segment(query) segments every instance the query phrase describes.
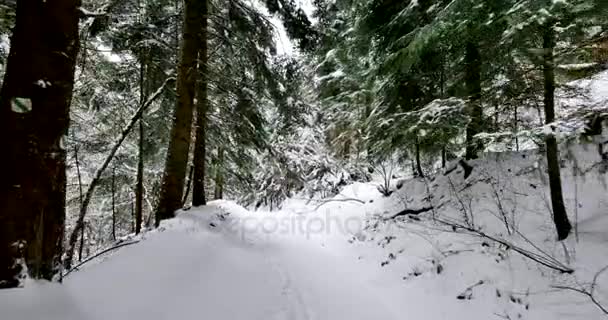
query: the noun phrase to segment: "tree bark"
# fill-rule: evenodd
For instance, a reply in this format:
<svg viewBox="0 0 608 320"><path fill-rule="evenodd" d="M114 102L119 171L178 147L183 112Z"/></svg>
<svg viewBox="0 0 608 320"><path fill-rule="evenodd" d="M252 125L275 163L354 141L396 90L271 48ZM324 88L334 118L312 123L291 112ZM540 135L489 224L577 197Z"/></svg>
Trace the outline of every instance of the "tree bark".
<svg viewBox="0 0 608 320"><path fill-rule="evenodd" d="M193 108L193 101L195 89L197 58L199 48L198 37L201 27L201 2L194 0L185 0L183 38L180 53L180 61L178 69L177 92L178 97L174 114L170 140L161 188L159 203L156 212L156 223L157 228L161 220L174 217L175 211L181 207L182 198L190 145Z"/></svg>
<svg viewBox="0 0 608 320"><path fill-rule="evenodd" d="M559 152L556 138L554 134L548 134L546 137L546 150L551 198L553 213L553 217L559 241L566 239L572 228L568 218L564 203L562 191L559 161ZM549 125L555 120L554 103L555 82L554 65L554 59L553 54L555 42L552 26L547 26L543 33L543 39L544 57L543 61L544 91L545 125Z"/></svg>
<svg viewBox="0 0 608 320"><path fill-rule="evenodd" d="M207 0L201 0L202 5L202 9L201 13L202 17L201 30L199 36L199 42L200 46L199 50L197 94L197 101L196 105L197 115L196 140L194 154L194 169L192 195L193 206L206 205L205 186L206 158L206 143L207 119L208 101L207 90L208 82L207 77L208 49L207 20L208 11Z"/></svg>
<svg viewBox="0 0 608 320"><path fill-rule="evenodd" d="M421 166L420 151L420 145L419 141L418 136L416 136L415 147L416 168L419 177L424 177L424 174Z"/></svg>
<svg viewBox="0 0 608 320"><path fill-rule="evenodd" d="M83 192L81 175L79 162L78 155L78 147L76 147L74 151L75 161L77 172L78 183L79 189L79 202L80 206L82 206L83 200ZM79 254L79 261L82 261L84 244L84 232L82 232L81 235L80 239Z"/></svg>
<svg viewBox="0 0 608 320"><path fill-rule="evenodd" d="M137 177L136 188L135 193L136 193L135 224L135 234L140 234L143 217L143 188L144 156L144 132L143 113L139 121L139 133L138 154ZM140 106L144 103L147 98L146 96L145 79L145 65L143 61L140 64Z"/></svg>
<svg viewBox="0 0 608 320"><path fill-rule="evenodd" d="M218 161L216 168L215 187L214 198L217 199L222 199L223 197L223 177L222 170L224 154L223 148L219 147L217 152L218 154ZM271 209L272 207L272 198L271 200Z"/></svg>
<svg viewBox="0 0 608 320"><path fill-rule="evenodd" d="M483 113L480 102L481 96L481 67L480 69L481 60L478 45L473 40L469 40L466 45L465 61L466 65L466 73L465 78L468 95L468 107L471 120L466 129L466 150L465 155L466 159L472 159L477 158L477 154L483 146L473 138L481 131Z"/></svg>
<svg viewBox="0 0 608 320"><path fill-rule="evenodd" d="M3 166L0 178L0 288L19 287L24 263L31 278L52 280L60 271L60 261L65 224L66 168L66 152L63 145L69 123L69 108L72 96L76 58L79 47L78 20L79 0L57 0L53 1L19 0L17 4L16 23L11 40L11 45L4 82L0 94L0 148L3 152Z"/></svg>
<svg viewBox="0 0 608 320"><path fill-rule="evenodd" d="M112 238L115 242L116 238L116 221L115 200L115 168L113 168L112 173L112 182L111 186L112 200ZM82 233L81 231L81 237L84 233L84 228Z"/></svg>
<svg viewBox="0 0 608 320"><path fill-rule="evenodd" d="M192 165L191 164L187 178L188 177L186 184L186 189L183 196L182 202L182 206L185 206L187 199L191 189L194 171L194 166Z"/></svg>

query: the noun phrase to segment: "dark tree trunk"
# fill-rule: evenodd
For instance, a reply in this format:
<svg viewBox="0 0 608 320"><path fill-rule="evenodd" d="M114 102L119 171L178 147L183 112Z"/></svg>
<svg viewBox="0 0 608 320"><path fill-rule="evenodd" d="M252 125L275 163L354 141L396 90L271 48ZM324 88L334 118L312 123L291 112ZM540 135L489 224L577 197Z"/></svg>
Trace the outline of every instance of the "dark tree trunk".
<svg viewBox="0 0 608 320"><path fill-rule="evenodd" d="M558 236L558 240L563 240L567 238L572 228L567 215L562 194L559 160L559 152L556 138L554 134L548 134L546 137L546 150L551 197L553 213L553 217ZM555 44L554 36L552 27L546 27L543 34L544 62L543 66L544 82L544 99L545 117L546 125L551 124L555 119L554 104L555 81L553 52Z"/></svg>
<svg viewBox="0 0 608 320"><path fill-rule="evenodd" d="M224 152L223 150L220 146L217 151L218 155L218 163L216 167L215 187L214 198L217 199L222 199L223 197L223 176L222 171ZM272 203L271 201L271 205L272 207Z"/></svg>
<svg viewBox="0 0 608 320"><path fill-rule="evenodd" d="M161 187L159 203L156 212L156 227L162 220L174 217L175 213L181 206L191 138L191 132L197 63L197 58L199 49L198 36L201 26L201 2L194 0L185 0L183 35L180 53L180 60L178 69L177 90L177 102L174 114L170 140Z"/></svg>
<svg viewBox="0 0 608 320"><path fill-rule="evenodd" d="M135 210L135 234L140 234L143 217L143 197L144 189L143 191L144 155L144 128L143 113L139 121L139 133L138 154L137 177L136 188L135 192L136 197L135 202L136 207ZM145 66L144 62L140 62L140 105L144 104L147 98L146 96L145 79Z"/></svg>
<svg viewBox="0 0 608 320"><path fill-rule="evenodd" d="M475 141L474 136L481 132L482 120L483 114L480 102L481 96L481 70L480 66L481 62L478 45L471 40L469 40L466 45L465 64L466 62L466 84L468 95L468 107L471 120L466 129L466 159L472 159L477 158L477 154L482 147L480 143Z"/></svg>
<svg viewBox="0 0 608 320"><path fill-rule="evenodd" d="M81 262L83 257L84 243L84 228L80 235L80 239L79 254L79 262Z"/></svg>
<svg viewBox="0 0 608 320"><path fill-rule="evenodd" d="M113 168L112 173L112 182L111 186L112 200L112 238L115 242L116 238L116 220L115 199L115 191L116 193L115 186L115 168ZM84 234L84 228L81 234L81 235Z"/></svg>
<svg viewBox="0 0 608 320"><path fill-rule="evenodd" d="M424 175L421 164L420 153L420 144L417 136L416 135L415 148L416 168L419 177L424 177Z"/></svg>
<svg viewBox="0 0 608 320"><path fill-rule="evenodd" d="M441 151L441 158L442 168L445 168L446 166L446 147L444 146Z"/></svg>
<svg viewBox="0 0 608 320"><path fill-rule="evenodd" d="M144 191L143 187L144 157L143 145L144 141L144 129L143 120L140 119L139 124L139 131L138 160L137 173L136 196L135 203L136 207L135 210L135 233L138 234L141 232L141 227L143 219L143 201Z"/></svg>
<svg viewBox="0 0 608 320"><path fill-rule="evenodd" d="M77 170L77 174L79 189L79 202L80 206L82 206L83 200L83 192L81 175L79 162L78 155L78 148L75 148L74 152L76 168ZM80 236L79 257L79 261L82 261L84 244L84 229Z"/></svg>
<svg viewBox="0 0 608 320"><path fill-rule="evenodd" d="M18 0L16 12L16 25L13 32L5 77L0 95L0 148L3 152L3 166L0 178L0 288L17 287L20 283L19 276L23 270L21 260L25 263L30 276L39 279L53 279L60 271L60 262L65 224L66 168L66 152L63 145L69 122L69 110L74 80L74 73L79 41L78 26L80 0L41 1L37 0Z"/></svg>
<svg viewBox="0 0 608 320"><path fill-rule="evenodd" d="M519 146L518 127L519 118L518 111L518 107L516 106L514 106L514 116L513 131L515 134L515 139L516 151L519 151Z"/></svg>
<svg viewBox="0 0 608 320"><path fill-rule="evenodd" d="M199 52L197 94L197 102L196 107L197 113L196 140L194 154L194 168L192 196L193 206L206 205L205 184L206 160L206 142L207 120L208 99L207 94L207 87L208 83L207 76L208 51L207 34L207 19L208 9L206 0L201 0L202 6L202 24L199 41L200 45Z"/></svg>

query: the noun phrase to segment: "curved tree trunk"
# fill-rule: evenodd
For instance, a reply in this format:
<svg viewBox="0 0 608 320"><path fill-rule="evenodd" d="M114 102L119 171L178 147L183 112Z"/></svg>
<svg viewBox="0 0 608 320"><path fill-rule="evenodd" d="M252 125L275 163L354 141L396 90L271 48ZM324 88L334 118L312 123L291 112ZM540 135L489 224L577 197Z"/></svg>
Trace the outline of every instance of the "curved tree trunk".
<svg viewBox="0 0 608 320"><path fill-rule="evenodd" d="M201 26L201 2L194 0L185 0L183 38L180 53L180 60L178 69L177 90L177 103L173 118L173 122L161 188L159 203L156 212L156 226L158 226L161 220L172 218L181 206L191 138L191 132L197 61L199 46L198 36Z"/></svg>
<svg viewBox="0 0 608 320"><path fill-rule="evenodd" d="M563 240L567 238L572 228L568 218L564 203L562 192L559 159L559 154L556 136L549 133L546 137L546 150L551 198L554 221L558 236L558 240ZM546 27L543 34L544 62L543 68L544 80L544 99L545 117L546 125L550 124L555 120L554 103L555 82L553 53L555 44L554 36L552 27Z"/></svg>
<svg viewBox="0 0 608 320"><path fill-rule="evenodd" d="M17 18L11 41L11 46L0 101L0 147L3 152L3 166L0 178L0 288L20 286L19 276L22 272L24 263L31 277L51 280L60 270L60 262L65 224L66 168L66 152L63 145L69 123L69 108L73 89L75 65L79 42L78 25L80 0L41 1L37 0L18 0L17 5Z"/></svg>
<svg viewBox="0 0 608 320"><path fill-rule="evenodd" d="M192 196L193 206L206 205L205 186L206 158L206 138L208 101L207 90L208 83L207 78L208 49L207 32L207 19L208 9L206 0L201 0L203 9L201 12L202 18L202 25L200 35L200 43L198 73L198 77L197 104L196 102L197 116L196 139L194 154L194 170Z"/></svg>

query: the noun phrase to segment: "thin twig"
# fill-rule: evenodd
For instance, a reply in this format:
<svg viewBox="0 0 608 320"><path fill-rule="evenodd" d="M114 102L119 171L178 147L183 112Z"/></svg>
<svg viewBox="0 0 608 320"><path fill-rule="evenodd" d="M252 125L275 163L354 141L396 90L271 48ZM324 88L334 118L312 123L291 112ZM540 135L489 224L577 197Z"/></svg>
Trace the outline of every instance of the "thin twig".
<svg viewBox="0 0 608 320"><path fill-rule="evenodd" d="M74 271L77 271L81 266L95 258L110 251L126 246L138 243L141 240L133 240L133 241L121 243L112 247L106 249L94 255L89 257L72 268L67 271L66 272L63 276L64 278L68 275Z"/></svg>

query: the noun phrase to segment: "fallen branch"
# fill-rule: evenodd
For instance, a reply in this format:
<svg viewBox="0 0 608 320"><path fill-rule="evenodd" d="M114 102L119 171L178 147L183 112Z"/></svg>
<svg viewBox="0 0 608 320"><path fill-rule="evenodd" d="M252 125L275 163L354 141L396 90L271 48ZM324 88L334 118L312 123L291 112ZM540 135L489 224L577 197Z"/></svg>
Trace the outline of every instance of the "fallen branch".
<svg viewBox="0 0 608 320"><path fill-rule="evenodd" d="M418 215L421 213L422 213L433 210L434 209L431 205L431 207L424 207L420 209L405 209L385 219L385 220L389 220L394 219L397 217L407 215Z"/></svg>
<svg viewBox="0 0 608 320"><path fill-rule="evenodd" d="M541 251L542 255L530 251L517 246L504 240L487 234L477 229L454 222L452 222L438 218L437 221L453 228L454 230L461 229L488 239L503 245L511 249L525 257L551 269L564 273L570 274L574 272L574 270L557 261L552 257Z"/></svg>
<svg viewBox="0 0 608 320"><path fill-rule="evenodd" d="M101 179L103 173L109 165L115 154L134 126L141 117L146 109L157 99L168 85L170 83L174 82L175 78L172 77L167 79L147 101L139 107L135 114L131 119L129 123L123 130L121 135L115 143L101 167L97 171L87 190L85 197L80 209L79 216L74 229L71 234L69 240L67 252L64 264L66 269L70 269L73 258L75 246L77 241L79 232L82 230L86 213L93 194Z"/></svg>
<svg viewBox="0 0 608 320"><path fill-rule="evenodd" d="M140 240L135 240L128 242L124 242L114 246L106 249L94 255L89 257L72 268L67 271L66 272L63 276L64 278L68 275L74 271L78 271L81 266L99 256L106 253L119 248L130 245L135 244L140 242Z"/></svg>
<svg viewBox="0 0 608 320"><path fill-rule="evenodd" d="M315 207L315 211L319 209L322 206L328 203L333 202L344 202L351 201L358 202L362 204L365 204L365 202L361 200L353 198L344 198L340 199L335 199L317 200L322 203Z"/></svg>
<svg viewBox="0 0 608 320"><path fill-rule="evenodd" d="M587 296L604 314L608 315L608 309L604 306L596 299L595 294L595 289L597 285L597 280L602 273L608 269L608 265L599 270L595 275L592 282L589 290L582 288L577 288L565 286L557 285L551 286L557 289L568 290L580 293Z"/></svg>

